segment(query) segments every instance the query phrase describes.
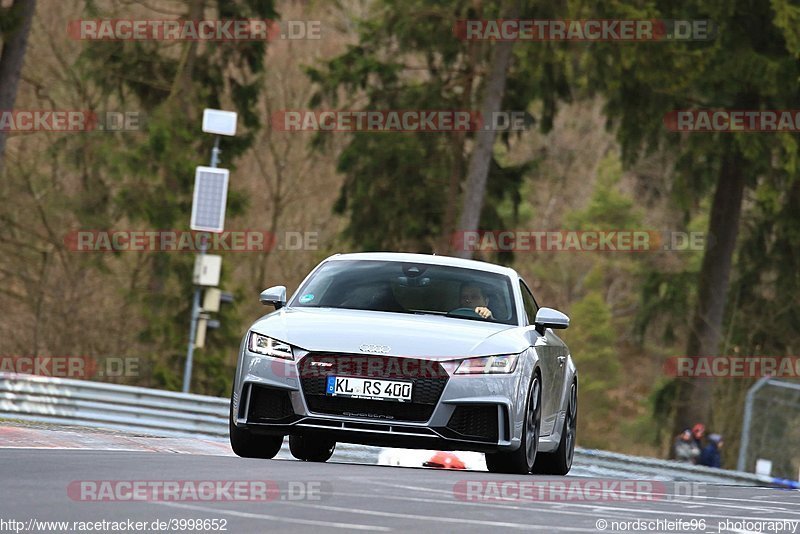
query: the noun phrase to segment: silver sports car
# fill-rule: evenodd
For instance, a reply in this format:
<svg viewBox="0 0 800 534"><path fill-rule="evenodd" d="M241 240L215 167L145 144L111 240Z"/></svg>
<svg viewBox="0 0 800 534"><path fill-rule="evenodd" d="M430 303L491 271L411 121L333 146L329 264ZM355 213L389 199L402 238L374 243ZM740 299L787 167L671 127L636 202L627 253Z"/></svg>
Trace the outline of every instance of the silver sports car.
<svg viewBox="0 0 800 534"><path fill-rule="evenodd" d="M571 469L576 433L578 376L567 346L552 331L568 327L570 318L556 310L539 306L525 282L514 270L488 263L440 256L393 253L358 253L332 256L314 268L288 302L284 285L262 291L260 301L276 308L253 324L241 342L231 401L230 440L234 452L242 457L273 458L288 434L291 454L304 461L327 461L337 442L396 447L485 452L488 469L495 472L565 474Z"/></svg>

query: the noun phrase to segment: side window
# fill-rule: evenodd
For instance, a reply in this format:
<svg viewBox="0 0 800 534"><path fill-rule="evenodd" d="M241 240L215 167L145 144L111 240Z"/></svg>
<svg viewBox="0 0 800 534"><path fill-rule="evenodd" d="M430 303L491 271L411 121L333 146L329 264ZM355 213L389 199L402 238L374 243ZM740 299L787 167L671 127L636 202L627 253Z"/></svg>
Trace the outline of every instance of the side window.
<svg viewBox="0 0 800 534"><path fill-rule="evenodd" d="M535 319L536 314L538 311L538 306L530 291L524 282L520 278L520 290L522 295L523 303L527 318L527 324L532 325Z"/></svg>

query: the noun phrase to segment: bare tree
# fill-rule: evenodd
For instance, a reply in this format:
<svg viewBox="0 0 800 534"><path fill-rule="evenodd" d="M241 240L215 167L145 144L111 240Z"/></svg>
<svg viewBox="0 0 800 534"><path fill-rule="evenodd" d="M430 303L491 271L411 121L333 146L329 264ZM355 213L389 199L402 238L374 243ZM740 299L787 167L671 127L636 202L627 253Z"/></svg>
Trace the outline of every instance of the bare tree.
<svg viewBox="0 0 800 534"><path fill-rule="evenodd" d="M19 17L18 23L3 36L3 46L0 55L0 111L13 109L15 102L28 42L28 38L35 10L36 0L14 0L8 12L15 17ZM0 169L2 171L7 132L0 128Z"/></svg>
<svg viewBox="0 0 800 534"><path fill-rule="evenodd" d="M712 203L708 231L715 242L705 250L698 283L698 294L685 353L690 356L703 356L716 355L720 348L724 315L726 305L733 259L738 235L745 184L745 178L741 153L735 143L729 143L727 152L723 158ZM679 380L676 401L676 410L673 431L678 432L688 424L707 421L712 411L712 378L691 377Z"/></svg>
<svg viewBox="0 0 800 534"><path fill-rule="evenodd" d="M489 170L492 159L496 132L491 128L482 127L476 134L476 142L470 159L460 221L460 231L475 231L478 227L484 202ZM508 70L511 62L514 41L502 41L495 44L494 48L481 111L484 123L500 111L505 91ZM473 253L465 247L455 252L460 257L471 258ZM516 19L516 10L512 10L508 19Z"/></svg>

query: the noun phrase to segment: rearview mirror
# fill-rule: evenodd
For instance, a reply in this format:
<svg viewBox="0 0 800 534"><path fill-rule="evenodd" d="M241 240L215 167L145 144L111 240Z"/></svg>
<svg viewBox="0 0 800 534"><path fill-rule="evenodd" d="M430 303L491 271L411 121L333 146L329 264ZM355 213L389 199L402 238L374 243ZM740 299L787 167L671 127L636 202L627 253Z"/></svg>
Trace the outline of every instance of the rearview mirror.
<svg viewBox="0 0 800 534"><path fill-rule="evenodd" d="M565 314L552 308L542 307L537 312L534 323L538 331L543 332L545 328L560 329L565 329L569 326L570 318Z"/></svg>
<svg viewBox="0 0 800 534"><path fill-rule="evenodd" d="M286 286L273 286L261 292L260 297L260 302L265 305L269 304L274 306L276 310L280 309L286 305Z"/></svg>

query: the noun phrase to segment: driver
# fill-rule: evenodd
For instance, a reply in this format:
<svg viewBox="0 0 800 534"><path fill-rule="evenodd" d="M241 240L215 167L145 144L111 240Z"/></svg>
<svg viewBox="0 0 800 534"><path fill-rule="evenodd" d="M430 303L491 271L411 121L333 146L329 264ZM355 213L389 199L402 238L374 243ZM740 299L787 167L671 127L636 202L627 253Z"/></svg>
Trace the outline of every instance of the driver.
<svg viewBox="0 0 800 534"><path fill-rule="evenodd" d="M493 319L492 311L488 308L488 299L482 287L478 284L470 282L466 282L461 285L460 292L460 306L463 308L470 308L481 317L485 319Z"/></svg>

